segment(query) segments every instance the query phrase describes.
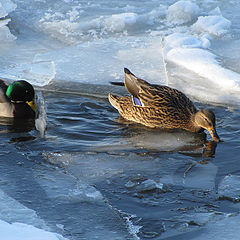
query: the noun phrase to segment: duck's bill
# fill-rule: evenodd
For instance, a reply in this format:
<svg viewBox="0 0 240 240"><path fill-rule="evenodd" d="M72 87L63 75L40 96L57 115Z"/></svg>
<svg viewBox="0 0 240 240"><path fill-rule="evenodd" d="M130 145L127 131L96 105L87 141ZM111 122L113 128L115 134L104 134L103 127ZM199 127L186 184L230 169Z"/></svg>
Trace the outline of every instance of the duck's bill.
<svg viewBox="0 0 240 240"><path fill-rule="evenodd" d="M213 128L209 130L209 132L213 140L213 141L218 142L220 141L220 138L217 133L215 128Z"/></svg>
<svg viewBox="0 0 240 240"><path fill-rule="evenodd" d="M35 113L37 111L37 107L33 99L32 101L26 102L32 109Z"/></svg>

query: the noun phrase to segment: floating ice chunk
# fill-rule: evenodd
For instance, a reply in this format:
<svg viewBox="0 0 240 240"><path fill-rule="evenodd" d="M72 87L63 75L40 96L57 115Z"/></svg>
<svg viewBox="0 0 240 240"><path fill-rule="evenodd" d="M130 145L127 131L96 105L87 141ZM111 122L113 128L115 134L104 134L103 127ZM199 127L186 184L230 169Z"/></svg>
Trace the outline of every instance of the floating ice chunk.
<svg viewBox="0 0 240 240"><path fill-rule="evenodd" d="M168 21L178 25L184 24L195 21L197 18L199 13L199 9L198 5L195 4L190 1L178 1L169 7L167 11L167 19Z"/></svg>
<svg viewBox="0 0 240 240"><path fill-rule="evenodd" d="M168 49L179 47L190 48L209 48L210 46L210 41L206 38L200 38L189 35L182 33L173 33L165 38L166 46L167 50Z"/></svg>
<svg viewBox="0 0 240 240"><path fill-rule="evenodd" d="M74 203L86 201L102 202L103 201L103 197L101 193L96 189L94 187L87 184L79 180L78 182L74 177L73 177L60 172L55 172L50 175L46 174L44 175L43 173L37 174L37 178L39 183L45 191L49 197L49 198L58 200L58 202L70 202Z"/></svg>
<svg viewBox="0 0 240 240"><path fill-rule="evenodd" d="M45 132L47 125L47 116L46 112L45 103L44 99L40 91L39 93L38 91L37 96L37 101L38 111L38 115L35 121L35 126L36 128L39 132L41 137L44 137Z"/></svg>
<svg viewBox="0 0 240 240"><path fill-rule="evenodd" d="M226 34L230 31L231 23L231 21L230 21L225 18L221 16L200 16L197 21L192 27L192 28L196 33L201 34L209 34L214 37L221 37Z"/></svg>
<svg viewBox="0 0 240 240"><path fill-rule="evenodd" d="M240 200L240 176L234 175L228 175L224 177L224 178L221 182L219 186L218 191L219 197L224 199L228 199L234 202L239 202Z"/></svg>
<svg viewBox="0 0 240 240"><path fill-rule="evenodd" d="M25 240L30 240L28 239L35 240L67 240L67 239L56 233L49 232L35 227L33 226L22 223L14 223L10 224L1 220L0 221L0 227L1 231L0 236L1 234L1 239L10 240L20 240L18 239Z"/></svg>
<svg viewBox="0 0 240 240"><path fill-rule="evenodd" d="M134 25L137 21L138 15L134 13L122 13L120 14L115 14L105 19L104 24L105 28L109 31L114 32L121 32L128 26Z"/></svg>
<svg viewBox="0 0 240 240"><path fill-rule="evenodd" d="M161 183L158 183L155 181L151 179L148 179L144 181L139 185L138 184L137 190L138 192L142 192L151 191L158 189L165 191L167 189L163 189L166 187Z"/></svg>

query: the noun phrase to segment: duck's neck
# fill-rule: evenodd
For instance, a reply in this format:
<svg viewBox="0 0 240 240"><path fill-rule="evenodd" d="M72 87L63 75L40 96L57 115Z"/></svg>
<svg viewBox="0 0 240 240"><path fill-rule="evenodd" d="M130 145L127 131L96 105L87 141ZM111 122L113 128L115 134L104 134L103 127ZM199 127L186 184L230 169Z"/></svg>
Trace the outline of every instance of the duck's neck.
<svg viewBox="0 0 240 240"><path fill-rule="evenodd" d="M198 113L194 113L193 115L192 113L191 119L191 123L192 123L190 127L192 129L189 131L194 132L201 132L205 130L197 124L196 121L196 114Z"/></svg>

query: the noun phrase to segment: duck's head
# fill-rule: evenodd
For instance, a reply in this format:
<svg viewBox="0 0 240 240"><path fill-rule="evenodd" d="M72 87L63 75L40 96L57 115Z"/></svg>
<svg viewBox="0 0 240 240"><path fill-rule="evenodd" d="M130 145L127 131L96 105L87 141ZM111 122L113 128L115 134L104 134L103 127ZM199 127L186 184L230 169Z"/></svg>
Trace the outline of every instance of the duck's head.
<svg viewBox="0 0 240 240"><path fill-rule="evenodd" d="M34 89L32 85L26 81L22 80L18 81L16 81L9 85L6 91L6 95L12 103L26 103L31 107L34 112L36 112L37 108L34 102L34 98L35 94Z"/></svg>
<svg viewBox="0 0 240 240"><path fill-rule="evenodd" d="M215 115L211 110L205 109L201 109L203 110L199 110L195 115L195 123L197 126L207 130L210 134L212 138L215 142L219 142L220 140L220 139L216 131L215 124Z"/></svg>

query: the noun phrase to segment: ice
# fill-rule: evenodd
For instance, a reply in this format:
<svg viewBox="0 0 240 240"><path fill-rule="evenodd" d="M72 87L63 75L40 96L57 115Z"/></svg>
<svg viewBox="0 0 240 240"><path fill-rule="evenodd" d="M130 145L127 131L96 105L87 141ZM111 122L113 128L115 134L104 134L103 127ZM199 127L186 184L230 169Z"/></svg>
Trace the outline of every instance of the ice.
<svg viewBox="0 0 240 240"><path fill-rule="evenodd" d="M7 16L8 14L16 9L17 5L15 4L10 0L1 0L0 3L0 18L3 18Z"/></svg>
<svg viewBox="0 0 240 240"><path fill-rule="evenodd" d="M172 23L179 25L183 24L190 23L196 20L198 16L199 12L199 8L197 4L193 3L190 1L179 1L168 7L168 11L167 9L167 20Z"/></svg>
<svg viewBox="0 0 240 240"><path fill-rule="evenodd" d="M172 175L166 175L161 178L161 182L166 184L181 185L185 187L192 188L208 190L214 190L215 188L215 180L218 169L218 167L211 163L206 164L208 165L201 164L194 162L188 164L182 171L177 174L173 173ZM201 179L201 181L198 180Z"/></svg>
<svg viewBox="0 0 240 240"><path fill-rule="evenodd" d="M0 26L0 39L1 43L8 43L15 40L17 38L8 30L10 29L6 26L2 26L1 28ZM3 19L1 22L0 20L0 25L2 21L4 21ZM7 22L6 19L4 25Z"/></svg>
<svg viewBox="0 0 240 240"><path fill-rule="evenodd" d="M127 154L123 156L119 156L116 151L116 154L107 154L101 153L95 154L80 154L82 153L71 155L61 154L61 156L57 156L49 155L48 160L57 164L61 164L62 159L65 163L67 158L70 163L68 170L78 179L83 179L89 183L95 183L100 181L103 179L111 179L117 177L126 176L128 172L134 170L135 175L133 177L129 177L124 184L126 188L142 191L153 189L158 189L161 191L167 191L167 185L183 186L187 188L203 189L207 191L215 189L215 180L218 169L218 167L211 163L205 164L201 164L194 161L176 161L171 158L166 159L164 162L158 161L158 158L154 157L148 159L148 161L142 161L140 156L133 154ZM141 173L146 174L150 174L156 171L161 178L153 179L144 179ZM56 192L56 198L58 195Z"/></svg>
<svg viewBox="0 0 240 240"><path fill-rule="evenodd" d="M3 43L8 43L13 41L17 38L12 34L11 33L9 29L6 25L8 24L10 20L9 18L5 19L5 17L7 17L10 12L14 11L17 5L13 3L9 0L1 0L0 3L0 42Z"/></svg>
<svg viewBox="0 0 240 240"><path fill-rule="evenodd" d="M127 27L132 25L136 23L138 18L137 14L133 13L123 13L121 14L113 15L105 19L104 23L105 27L108 31L115 32L120 32Z"/></svg>
<svg viewBox="0 0 240 240"><path fill-rule="evenodd" d="M41 172L36 172L36 179L37 179L39 183L45 191L49 198L57 200L60 203L61 202L70 203L68 202L75 203L87 201L90 202L90 201L103 203L103 198L102 194L93 187L79 180L78 180L71 176L65 174L58 171L59 172L54 172L50 175L48 174L44 174Z"/></svg>
<svg viewBox="0 0 240 240"><path fill-rule="evenodd" d="M204 229L204 230L200 235L196 237L192 237L191 239L196 240L201 240L203 239L208 240L212 240L216 239L221 240L229 239L234 240L238 240L240 232L239 227L240 215L229 214L228 216L227 216L223 219L214 223L211 223L207 225Z"/></svg>
<svg viewBox="0 0 240 240"><path fill-rule="evenodd" d="M46 224L37 214L34 210L28 208L9 196L3 191L0 188L0 219L7 222L20 222L28 225L32 225L38 228L43 228L41 229L49 230L49 229ZM1 179L2 183L3 179Z"/></svg>
<svg viewBox="0 0 240 240"><path fill-rule="evenodd" d="M153 191L157 189L158 189L164 192L166 191L166 187L162 184L161 183L157 183L157 182L151 179L148 179L140 183L137 187L137 191L140 192Z"/></svg>
<svg viewBox="0 0 240 240"><path fill-rule="evenodd" d="M165 38L165 56L166 60L174 63L188 70L197 74L197 76L191 77L189 84L182 88L186 94L189 90L190 95L195 96L199 99L206 101L213 102L233 102L237 103L239 98L238 97L240 90L240 74L222 66L218 60L218 56L208 50L211 43L206 36L198 37L193 36L188 34L178 33L174 33ZM200 76L206 80L199 81L201 80L196 81L196 83L194 79L198 76ZM207 86L208 84L208 89L204 88ZM184 77L186 82L187 77ZM181 69L181 75L183 72Z"/></svg>
<svg viewBox="0 0 240 240"><path fill-rule="evenodd" d="M41 137L44 137L47 126L47 118L46 107L44 99L40 91L36 93L37 97L36 105L38 106L37 113L37 117L35 121L35 124L36 128L39 132Z"/></svg>
<svg viewBox="0 0 240 240"><path fill-rule="evenodd" d="M165 49L167 52L167 49L178 48L182 47L183 48L209 48L211 43L210 42L207 38L203 37L201 38L197 37L184 33L173 33L165 38Z"/></svg>
<svg viewBox="0 0 240 240"><path fill-rule="evenodd" d="M0 227L1 231L0 235L1 239L13 240L18 239L24 240L33 239L60 240L66 239L56 233L48 232L49 228L43 220L37 215L35 211L26 207L19 202L9 196L3 191L0 188Z"/></svg>
<svg viewBox="0 0 240 240"><path fill-rule="evenodd" d="M154 83L166 83L165 76L161 76L161 69L163 68L162 53L160 48L159 50L159 37L153 38L146 40L137 41L130 37L128 38L119 38L118 40L111 38L104 40L96 40L92 42L83 43L75 46L67 47L63 49L37 55L34 60L38 63L49 63L49 77L44 82L40 74L35 79L35 81L39 86L38 81L42 84L47 84L51 77L51 73L56 72L55 79L66 79L69 81L85 83L109 85L109 81L123 79L124 75L123 68L128 67L134 72L138 73L143 77ZM43 68L40 68L40 73L44 74ZM50 65L52 61L54 64L54 68ZM143 45L142 42L146 42Z"/></svg>
<svg viewBox="0 0 240 240"><path fill-rule="evenodd" d="M22 223L14 223L10 224L1 220L0 219L1 239L12 240L20 240L18 239L25 240L30 240L28 239L35 240L67 240L67 239L58 234L45 231L41 229L39 229L33 226Z"/></svg>
<svg viewBox="0 0 240 240"><path fill-rule="evenodd" d="M219 198L222 199L227 199L234 202L239 202L240 200L240 176L236 175L226 175L220 183L218 189Z"/></svg>
<svg viewBox="0 0 240 240"><path fill-rule="evenodd" d="M211 81L216 85L230 91L232 90L239 91L240 79L240 74L237 73L225 68L221 67L216 59L217 59L217 56L207 50L195 48L191 49L192 48L174 48L167 53L167 59L190 70Z"/></svg>
<svg viewBox="0 0 240 240"><path fill-rule="evenodd" d="M194 31L199 34L208 34L213 37L221 37L225 35L230 32L231 22L222 16L200 16L197 21L192 27L193 31Z"/></svg>

